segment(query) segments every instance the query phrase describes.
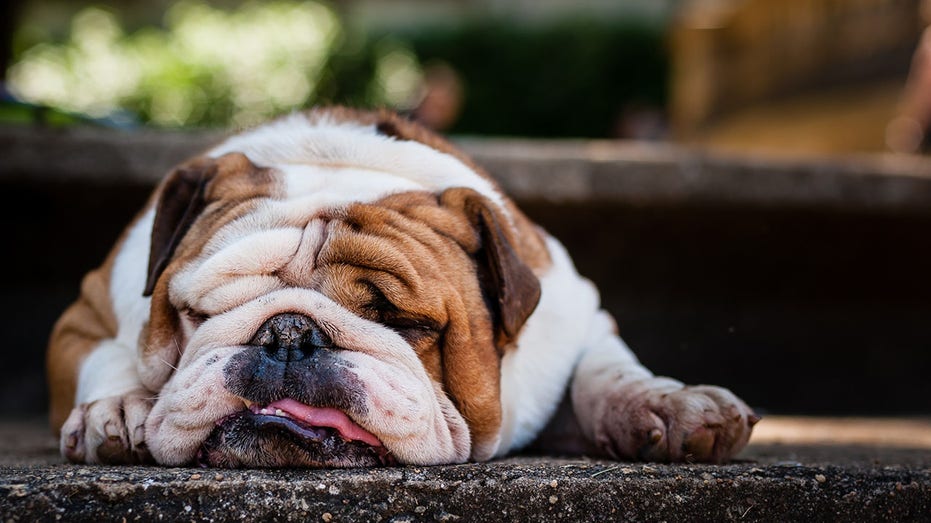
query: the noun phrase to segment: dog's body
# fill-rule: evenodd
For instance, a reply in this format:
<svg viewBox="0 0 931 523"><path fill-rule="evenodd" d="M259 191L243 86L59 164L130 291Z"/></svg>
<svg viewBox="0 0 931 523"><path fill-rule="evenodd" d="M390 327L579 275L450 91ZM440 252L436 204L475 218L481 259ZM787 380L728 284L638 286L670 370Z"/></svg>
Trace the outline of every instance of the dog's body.
<svg viewBox="0 0 931 523"><path fill-rule="evenodd" d="M686 387L674 380L652 376L622 343L592 284L578 275L561 245L529 221L480 169L439 137L392 114L329 109L284 118L235 137L171 172L101 266L85 278L79 300L63 314L52 335L48 356L52 426L61 430L61 452L77 462L188 464L194 462L219 466L342 466L390 463L433 464L486 460L523 447L541 435L565 395L567 409L554 421L579 436L557 447L630 459L721 461L734 455L747 443L756 415L729 391L711 386Z"/></svg>

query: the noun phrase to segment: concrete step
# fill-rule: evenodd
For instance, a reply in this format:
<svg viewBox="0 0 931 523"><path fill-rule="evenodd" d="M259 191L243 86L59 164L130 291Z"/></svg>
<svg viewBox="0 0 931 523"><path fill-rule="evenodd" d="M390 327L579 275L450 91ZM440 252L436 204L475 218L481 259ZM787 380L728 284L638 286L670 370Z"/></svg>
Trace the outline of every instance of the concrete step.
<svg viewBox="0 0 931 523"><path fill-rule="evenodd" d="M928 521L931 516L931 419L770 418L762 420L752 443L735 462L722 465L675 465L628 463L580 458L521 456L486 463L449 466L330 470L230 470L187 468L79 466L61 463L55 444L41 420L0 422L0 517L6 521L556 521Z"/></svg>

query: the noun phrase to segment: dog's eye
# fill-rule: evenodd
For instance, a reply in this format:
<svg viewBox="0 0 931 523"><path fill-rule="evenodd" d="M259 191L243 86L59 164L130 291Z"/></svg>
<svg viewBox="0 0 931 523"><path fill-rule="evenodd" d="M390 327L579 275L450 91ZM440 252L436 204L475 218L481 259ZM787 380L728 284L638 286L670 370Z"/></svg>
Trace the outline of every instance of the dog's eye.
<svg viewBox="0 0 931 523"><path fill-rule="evenodd" d="M431 320L421 318L395 317L384 321L385 325L396 330L405 331L418 331L426 334L438 332L441 327Z"/></svg>
<svg viewBox="0 0 931 523"><path fill-rule="evenodd" d="M206 314L196 311L192 309L186 308L181 311L181 313L185 318L196 326L199 326L210 317Z"/></svg>
<svg viewBox="0 0 931 523"><path fill-rule="evenodd" d="M371 315L373 320L386 326L398 332L407 338L438 334L441 328L437 323L430 319L410 316L403 311L386 297L379 287L369 281L360 281L369 291L371 298L364 308Z"/></svg>
<svg viewBox="0 0 931 523"><path fill-rule="evenodd" d="M370 299L364 307L366 310L375 313L380 318L386 315L398 314L399 308L387 298L378 286L367 280L363 280L359 282L366 287L370 294Z"/></svg>
<svg viewBox="0 0 931 523"><path fill-rule="evenodd" d="M419 318L397 317L382 321L382 324L396 332L409 343L413 345L418 345L427 340L432 340L431 343L436 341L441 337L443 328L431 320Z"/></svg>

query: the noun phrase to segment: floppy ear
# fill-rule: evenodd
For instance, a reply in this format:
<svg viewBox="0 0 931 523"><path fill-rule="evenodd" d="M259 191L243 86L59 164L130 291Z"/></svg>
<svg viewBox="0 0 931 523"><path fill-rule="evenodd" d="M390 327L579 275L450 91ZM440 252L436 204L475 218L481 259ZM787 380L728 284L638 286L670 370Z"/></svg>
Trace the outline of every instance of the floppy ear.
<svg viewBox="0 0 931 523"><path fill-rule="evenodd" d="M456 240L474 260L482 297L475 296L448 310L450 315L442 350L443 381L445 389L468 424L472 442L471 458L475 460L489 459L496 449L502 416L500 397L500 362L504 348L514 340L537 305L541 295L540 283L517 250L513 226L502 210L487 198L471 189L455 188L444 191L439 198L441 205L459 215L447 223L445 233ZM475 300L484 300L492 325L492 330L476 329L473 320L478 311L469 309L483 305Z"/></svg>
<svg viewBox="0 0 931 523"><path fill-rule="evenodd" d="M207 183L213 178L216 172L216 162L208 159L197 159L178 167L170 173L159 196L151 237L147 279L143 296L151 296L157 281L167 266L181 240L205 206L204 194Z"/></svg>
<svg viewBox="0 0 931 523"><path fill-rule="evenodd" d="M491 307L496 330L496 338L499 346L513 340L537 306L541 296L541 288L539 280L521 258L515 248L510 225L502 211L486 197L471 189L458 188L446 190L440 198L448 206L461 208L477 232L480 240L480 245L475 257L483 292Z"/></svg>

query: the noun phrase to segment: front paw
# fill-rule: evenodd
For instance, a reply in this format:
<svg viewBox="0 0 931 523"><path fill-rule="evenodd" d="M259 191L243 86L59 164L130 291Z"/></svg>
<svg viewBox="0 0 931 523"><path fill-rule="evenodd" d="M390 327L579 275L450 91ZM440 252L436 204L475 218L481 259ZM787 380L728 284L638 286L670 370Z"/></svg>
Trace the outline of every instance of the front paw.
<svg viewBox="0 0 931 523"><path fill-rule="evenodd" d="M727 389L714 386L684 386L675 380L655 377L622 385L604 397L604 405L594 435L596 446L615 458L667 462L703 462L720 463L736 455L748 442L754 424L760 419L746 404Z"/></svg>
<svg viewBox="0 0 931 523"><path fill-rule="evenodd" d="M145 421L152 407L151 393L141 390L136 390L123 395L109 397L79 405L72 410L61 430L60 449L63 456L73 463L132 464L153 463L145 442Z"/></svg>

